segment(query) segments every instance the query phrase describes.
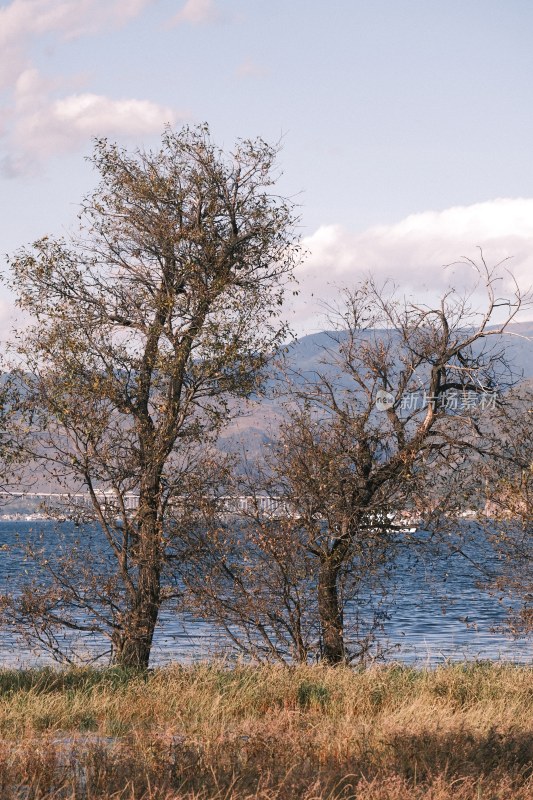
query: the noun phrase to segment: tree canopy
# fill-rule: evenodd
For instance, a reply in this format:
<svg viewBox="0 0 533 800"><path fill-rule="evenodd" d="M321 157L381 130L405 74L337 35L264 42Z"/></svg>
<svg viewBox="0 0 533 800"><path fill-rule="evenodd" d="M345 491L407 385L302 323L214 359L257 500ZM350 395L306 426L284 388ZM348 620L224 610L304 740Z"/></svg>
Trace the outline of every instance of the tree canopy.
<svg viewBox="0 0 533 800"><path fill-rule="evenodd" d="M274 194L277 149L260 140L241 140L232 153L226 154L212 142L207 126L165 131L159 150L131 154L104 139L96 142L92 163L100 174L100 184L81 206L81 232L67 241L46 237L11 258L12 282L20 305L33 319L19 343L20 375L25 385L25 408L32 421L32 455L53 479L71 490L86 489L92 498L91 517L102 529L115 568L105 578L82 550L54 566L52 589L34 585L18 612L37 617L48 642L60 625L103 633L110 638L114 659L126 665L147 666L158 612L164 597L163 571L172 543L166 519L174 500L191 489L202 497L201 476L207 483L213 462L208 445L230 414L230 397L245 397L261 387L262 369L287 335L280 313L284 289L299 255L292 203ZM125 494L139 493L139 507L134 515L126 511ZM83 625L76 618L80 607L85 613ZM102 500L100 489L112 493Z"/></svg>

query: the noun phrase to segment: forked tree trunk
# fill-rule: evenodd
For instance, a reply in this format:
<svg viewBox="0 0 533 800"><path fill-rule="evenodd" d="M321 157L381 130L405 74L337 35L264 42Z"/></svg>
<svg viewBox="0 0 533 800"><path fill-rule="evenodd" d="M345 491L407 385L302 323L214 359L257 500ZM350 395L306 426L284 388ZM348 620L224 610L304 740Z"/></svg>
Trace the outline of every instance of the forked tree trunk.
<svg viewBox="0 0 533 800"><path fill-rule="evenodd" d="M336 665L345 662L346 657L344 641L343 618L342 610L339 603L338 588L339 568L329 560L324 560L320 566L318 581L318 606L321 634L321 647L322 659L329 664Z"/></svg>

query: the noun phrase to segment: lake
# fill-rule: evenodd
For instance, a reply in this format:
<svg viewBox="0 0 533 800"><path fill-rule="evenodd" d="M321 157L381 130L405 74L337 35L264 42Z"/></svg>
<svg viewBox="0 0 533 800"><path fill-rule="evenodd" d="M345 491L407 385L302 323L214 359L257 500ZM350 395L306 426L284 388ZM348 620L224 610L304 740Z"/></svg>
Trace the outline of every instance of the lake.
<svg viewBox="0 0 533 800"><path fill-rule="evenodd" d="M433 665L447 659L501 659L529 663L533 655L533 642L521 639L515 641L494 630L503 620L505 612L498 600L474 586L479 575L469 562L458 554L442 553L416 559L410 551L399 556L394 572L393 590L395 601L388 618L384 620L379 642L388 648L390 660ZM186 615L178 615L169 609L162 612L154 643L152 665L161 665L174 661L186 662L231 653L230 645L221 632L214 626ZM25 560L22 544L32 536L41 535L43 548L52 556L59 540L54 521L16 521L0 520L0 592L17 591L26 577L32 573L32 565ZM10 631L0 630L0 666L30 666L47 663L49 659L28 649ZM65 541L84 534L80 529L67 522L60 527ZM471 556L490 565L494 560L490 553L480 551L480 545L472 544ZM93 646L88 639L85 645L90 652Z"/></svg>

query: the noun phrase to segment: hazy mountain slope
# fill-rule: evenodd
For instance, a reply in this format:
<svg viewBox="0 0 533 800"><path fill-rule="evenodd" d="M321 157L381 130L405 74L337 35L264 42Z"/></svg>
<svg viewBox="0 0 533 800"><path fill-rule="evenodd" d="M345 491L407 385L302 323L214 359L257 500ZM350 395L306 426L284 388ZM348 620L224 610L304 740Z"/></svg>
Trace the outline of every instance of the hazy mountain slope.
<svg viewBox="0 0 533 800"><path fill-rule="evenodd" d="M220 438L220 446L223 450L246 454L251 461L258 456L264 443L272 437L283 414L281 399L274 397L274 389L279 386L274 369L274 377L268 381L267 397L251 402L241 404L238 413L233 421ZM292 368L292 376L296 379L297 370L311 378L325 371L334 377L334 370L331 366L325 367L323 362L327 357L327 350L335 352L337 346L331 332L324 331L319 333L309 335L295 341L289 348L288 361ZM513 365L513 372L523 380L533 381L533 321L512 325L509 333L503 337L494 337L494 347L505 346L509 359ZM41 474L39 470L29 469L23 486L18 488L33 491L57 491L59 487L52 484L51 480Z"/></svg>
<svg viewBox="0 0 533 800"><path fill-rule="evenodd" d="M277 421L282 418L281 401L273 398L244 405L242 413L224 433L221 442L223 448L247 452L253 456L259 452L262 443L268 440L275 429ZM289 348L288 361L294 376L297 371L311 377L325 371L330 375L334 374L332 368L323 366L329 351L334 353L337 349L332 332L324 331L319 333L307 335L295 341ZM495 336L490 345L494 349L505 348L514 376L521 380L533 380L533 321L513 324L505 336ZM269 381L269 392L274 390L276 381Z"/></svg>

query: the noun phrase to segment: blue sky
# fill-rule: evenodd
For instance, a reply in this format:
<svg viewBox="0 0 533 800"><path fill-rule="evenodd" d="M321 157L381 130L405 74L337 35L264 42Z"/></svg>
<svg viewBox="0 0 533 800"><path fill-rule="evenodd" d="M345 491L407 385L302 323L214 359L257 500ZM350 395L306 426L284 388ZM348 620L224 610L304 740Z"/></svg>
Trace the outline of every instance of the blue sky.
<svg viewBox="0 0 533 800"><path fill-rule="evenodd" d="M229 149L236 138L259 135L270 141L283 137L281 190L301 202L302 230L309 255L299 272L302 293L291 313L298 331L323 327L316 315L316 298L333 299L338 286L352 284L370 271L381 279L391 276L409 290L437 290L451 279L461 286L462 273L441 268L463 255L475 257L478 244L492 263L508 255L522 285L533 282L533 47L533 3L526 0L204 0L15 0L0 3L0 253L7 253L45 234L61 234L74 222L77 204L95 180L83 157L91 152L91 137L104 134L131 147L155 145L165 123L209 122L216 141ZM0 330L8 325L12 300L0 291Z"/></svg>

